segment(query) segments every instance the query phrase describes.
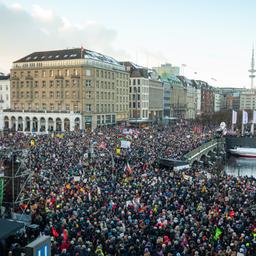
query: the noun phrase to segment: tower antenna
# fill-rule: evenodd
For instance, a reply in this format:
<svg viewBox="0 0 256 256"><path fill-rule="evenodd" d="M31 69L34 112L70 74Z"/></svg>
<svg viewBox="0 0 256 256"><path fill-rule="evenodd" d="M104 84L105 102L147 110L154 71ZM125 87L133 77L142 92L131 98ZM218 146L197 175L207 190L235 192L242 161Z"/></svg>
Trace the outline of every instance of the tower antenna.
<svg viewBox="0 0 256 256"><path fill-rule="evenodd" d="M254 44L252 47L252 54L251 63L251 67L249 71L249 77L251 80L251 90L255 89L254 88L254 81L256 69L255 68L254 53Z"/></svg>

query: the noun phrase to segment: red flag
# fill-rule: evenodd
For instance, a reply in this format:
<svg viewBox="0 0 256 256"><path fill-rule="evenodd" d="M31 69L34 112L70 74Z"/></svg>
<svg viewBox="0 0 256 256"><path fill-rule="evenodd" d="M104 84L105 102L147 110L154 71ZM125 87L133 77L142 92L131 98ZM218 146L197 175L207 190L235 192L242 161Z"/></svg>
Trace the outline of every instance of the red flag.
<svg viewBox="0 0 256 256"><path fill-rule="evenodd" d="M63 237L64 241L68 240L68 231L65 229L63 229Z"/></svg>
<svg viewBox="0 0 256 256"><path fill-rule="evenodd" d="M127 171L128 171L129 174L132 174L133 172L128 162L127 163L125 166L124 170Z"/></svg>
<svg viewBox="0 0 256 256"><path fill-rule="evenodd" d="M142 168L144 172L147 168L148 167L146 163L144 163L143 166L143 168Z"/></svg>
<svg viewBox="0 0 256 256"><path fill-rule="evenodd" d="M232 209L229 214L231 218L233 218L235 214L235 213Z"/></svg>
<svg viewBox="0 0 256 256"><path fill-rule="evenodd" d="M52 227L52 232L53 236L57 238L59 235L59 233L54 229L56 228Z"/></svg>

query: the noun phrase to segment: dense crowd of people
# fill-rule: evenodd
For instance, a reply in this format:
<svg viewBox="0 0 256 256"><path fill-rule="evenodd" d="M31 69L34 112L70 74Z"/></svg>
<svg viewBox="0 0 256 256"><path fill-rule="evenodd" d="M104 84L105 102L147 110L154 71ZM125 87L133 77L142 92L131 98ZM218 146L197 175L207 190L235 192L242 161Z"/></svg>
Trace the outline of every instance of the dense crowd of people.
<svg viewBox="0 0 256 256"><path fill-rule="evenodd" d="M95 255L101 256L114 255L174 256L183 255L237 255L237 251L243 255L256 255L256 219L253 208L256 202L256 179L252 177L238 177L228 176L210 166L198 164L188 170L174 171L158 164L158 158L171 158L179 160L188 152L213 138L215 132L208 127L199 131L189 124L183 124L173 128L152 126L145 129L131 129L124 132L123 127L105 127L99 128L90 133L78 132L71 132L60 135L45 135L35 136L31 147L31 136L18 133L0 138L2 150L27 148L22 154L27 168L34 172L32 179L22 193L20 199L29 199L14 210L32 215L32 222L39 226L40 233L51 236L52 255L80 256ZM131 142L130 147L120 148L122 139ZM24 246L29 239L27 233L19 241Z"/></svg>

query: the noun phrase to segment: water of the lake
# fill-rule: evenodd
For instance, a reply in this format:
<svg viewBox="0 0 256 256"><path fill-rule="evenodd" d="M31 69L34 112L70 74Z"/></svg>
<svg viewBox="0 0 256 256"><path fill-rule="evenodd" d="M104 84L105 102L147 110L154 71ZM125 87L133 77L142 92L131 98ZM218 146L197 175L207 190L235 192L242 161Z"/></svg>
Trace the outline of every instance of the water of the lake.
<svg viewBox="0 0 256 256"><path fill-rule="evenodd" d="M231 156L227 161L225 166L225 170L227 174L235 176L246 176L250 177L252 176L256 178L256 158L245 158L233 157Z"/></svg>

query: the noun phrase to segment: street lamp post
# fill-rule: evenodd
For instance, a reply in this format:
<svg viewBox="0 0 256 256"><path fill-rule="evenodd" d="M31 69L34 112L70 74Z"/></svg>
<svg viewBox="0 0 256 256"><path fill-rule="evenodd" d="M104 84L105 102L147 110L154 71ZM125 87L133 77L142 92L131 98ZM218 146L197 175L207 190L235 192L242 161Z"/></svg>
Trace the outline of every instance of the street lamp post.
<svg viewBox="0 0 256 256"><path fill-rule="evenodd" d="M238 164L238 177L240 177L240 167L241 167L239 163Z"/></svg>

